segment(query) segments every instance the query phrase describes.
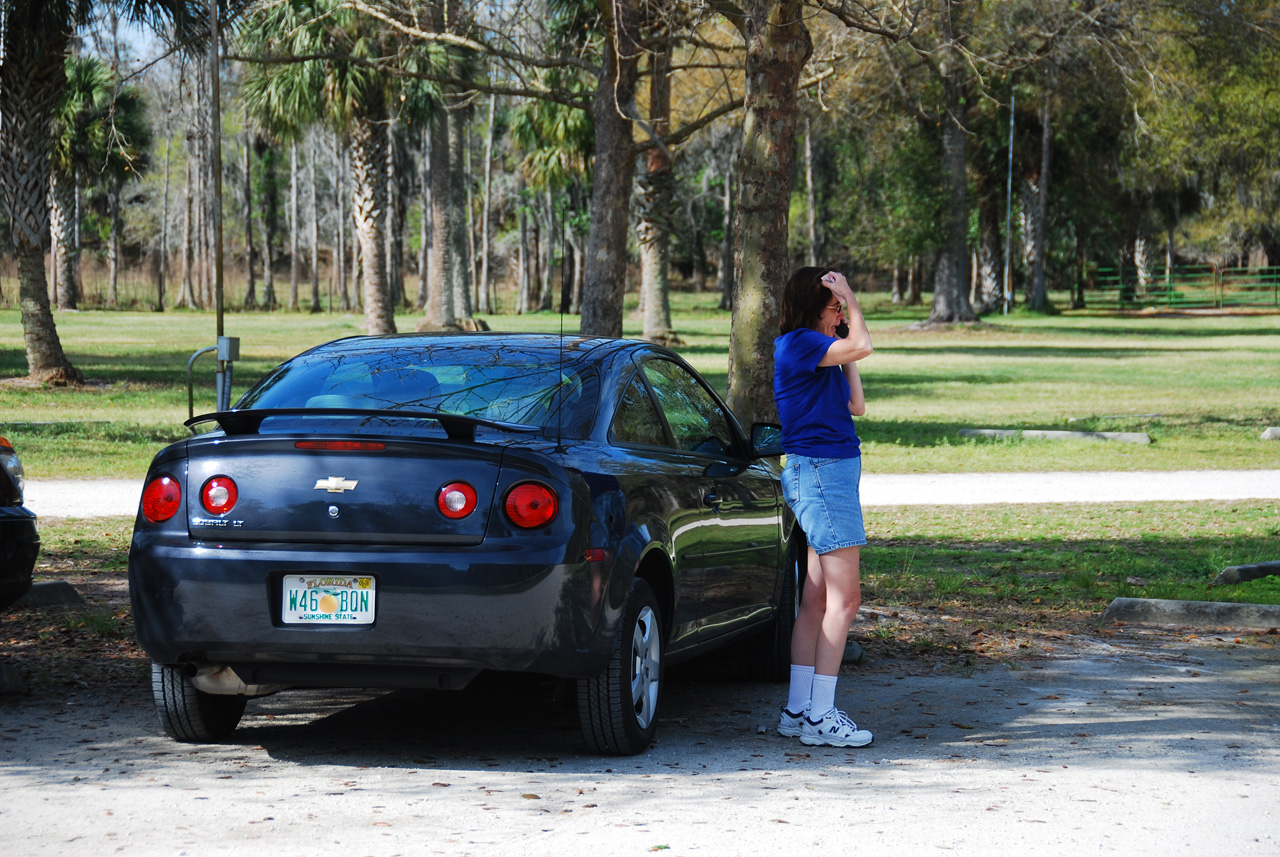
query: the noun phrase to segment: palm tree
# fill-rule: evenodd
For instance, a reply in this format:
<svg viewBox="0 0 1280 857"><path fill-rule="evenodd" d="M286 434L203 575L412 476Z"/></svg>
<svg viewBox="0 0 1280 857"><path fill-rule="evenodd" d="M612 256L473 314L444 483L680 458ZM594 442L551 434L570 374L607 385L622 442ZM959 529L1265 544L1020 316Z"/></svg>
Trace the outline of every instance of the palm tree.
<svg viewBox="0 0 1280 857"><path fill-rule="evenodd" d="M74 252L76 221L75 198L80 177L101 162L105 145L103 120L111 102L112 82L108 68L95 57L77 55L66 58L66 83L53 120L52 174L49 200L53 247L53 269L57 305L59 309L74 309L77 305L79 293Z"/></svg>
<svg viewBox="0 0 1280 857"><path fill-rule="evenodd" d="M333 0L286 0L269 7L246 23L242 38L246 51L272 58L321 55L352 56L353 60L332 59L248 64L244 94L250 107L262 118L291 136L302 131L309 124L323 120L347 135L351 144L354 214L362 261L364 302L367 332L374 335L396 331L387 285L385 243L387 129L395 103L401 118L425 116L436 104L436 93L431 84L382 72L370 64L378 58L401 52L399 69L412 72L437 62L439 54L406 43L394 30Z"/></svg>
<svg viewBox="0 0 1280 857"><path fill-rule="evenodd" d="M65 60L73 27L89 22L95 4L89 0L0 0L0 152L0 201L11 224L14 253L19 269L19 286L28 370L32 378L55 384L79 383L84 376L66 359L49 306L43 256L51 234L48 195L51 182L52 119L66 82ZM173 26L175 32L186 32L197 19L203 4L186 0L116 0L112 5L131 21Z"/></svg>

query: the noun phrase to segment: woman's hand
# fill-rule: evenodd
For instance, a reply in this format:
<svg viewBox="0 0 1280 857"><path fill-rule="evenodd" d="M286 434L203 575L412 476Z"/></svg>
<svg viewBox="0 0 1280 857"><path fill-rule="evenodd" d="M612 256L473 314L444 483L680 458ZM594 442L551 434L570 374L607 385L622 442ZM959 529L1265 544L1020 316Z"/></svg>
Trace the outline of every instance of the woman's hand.
<svg viewBox="0 0 1280 857"><path fill-rule="evenodd" d="M841 304L848 306L856 306L856 300L846 278L838 272L830 271L822 276L822 284L832 291Z"/></svg>

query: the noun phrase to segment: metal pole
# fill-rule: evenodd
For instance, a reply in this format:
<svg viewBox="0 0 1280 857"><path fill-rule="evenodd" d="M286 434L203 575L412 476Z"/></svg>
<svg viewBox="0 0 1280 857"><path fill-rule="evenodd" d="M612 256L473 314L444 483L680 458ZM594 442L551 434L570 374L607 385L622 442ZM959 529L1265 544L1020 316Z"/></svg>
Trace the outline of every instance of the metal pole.
<svg viewBox="0 0 1280 857"><path fill-rule="evenodd" d="M212 223L214 235L214 277L216 312L216 335L220 338L224 333L223 305L224 301L223 288L222 160L221 151L220 96L220 52L219 48L220 26L218 0L209 0L210 40L210 100L211 166L213 191L212 210ZM225 383L226 361L218 360L217 372L218 408L222 408L226 396Z"/></svg>
<svg viewBox="0 0 1280 857"><path fill-rule="evenodd" d="M1017 97L1011 92L1010 107L1010 121L1006 208L1006 234L1004 259L1003 290L1003 314L1008 315L1012 298L1010 274L1010 254L1012 238L1011 223L1011 206L1014 132L1014 109Z"/></svg>

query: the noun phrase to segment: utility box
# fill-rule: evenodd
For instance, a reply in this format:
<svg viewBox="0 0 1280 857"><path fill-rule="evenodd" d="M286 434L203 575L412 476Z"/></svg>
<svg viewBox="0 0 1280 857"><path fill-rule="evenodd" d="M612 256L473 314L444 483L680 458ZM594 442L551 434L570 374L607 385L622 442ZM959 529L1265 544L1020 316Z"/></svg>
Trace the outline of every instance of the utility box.
<svg viewBox="0 0 1280 857"><path fill-rule="evenodd" d="M217 339L217 359L220 361L235 361L239 359L239 351L240 339L237 337L219 336Z"/></svg>

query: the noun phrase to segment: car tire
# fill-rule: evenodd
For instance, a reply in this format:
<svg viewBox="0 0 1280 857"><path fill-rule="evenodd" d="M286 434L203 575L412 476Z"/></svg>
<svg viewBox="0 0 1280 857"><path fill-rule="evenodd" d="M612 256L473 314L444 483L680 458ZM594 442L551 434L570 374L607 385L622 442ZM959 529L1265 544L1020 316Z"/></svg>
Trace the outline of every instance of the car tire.
<svg viewBox="0 0 1280 857"><path fill-rule="evenodd" d="M242 716L248 699L244 696L211 694L198 690L189 678L177 667L152 663L152 685L153 697L161 723L166 733L175 740L186 743L217 742L232 734Z"/></svg>
<svg viewBox="0 0 1280 857"><path fill-rule="evenodd" d="M656 732L662 687L665 643L661 609L655 594L647 582L637 578L633 583L624 612L623 621L608 664L599 676L578 681L579 722L585 742L593 752L612 755L635 755L647 749Z"/></svg>
<svg viewBox="0 0 1280 857"><path fill-rule="evenodd" d="M807 542L802 532L797 530L790 539L786 566L783 575L776 616L770 628L750 641L753 648L748 654L747 664L749 676L762 681L783 681L789 679L791 660L791 640L798 612L802 587L807 575Z"/></svg>

